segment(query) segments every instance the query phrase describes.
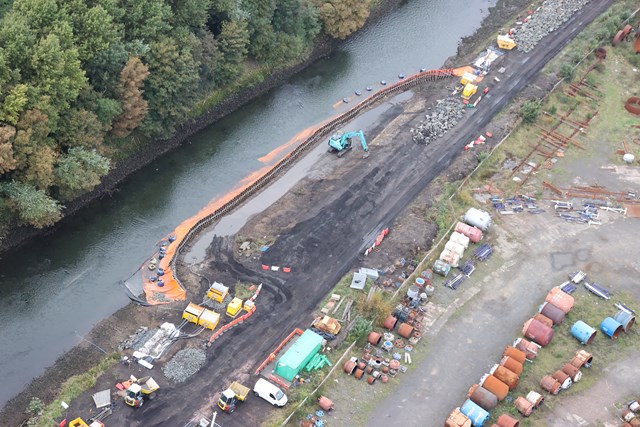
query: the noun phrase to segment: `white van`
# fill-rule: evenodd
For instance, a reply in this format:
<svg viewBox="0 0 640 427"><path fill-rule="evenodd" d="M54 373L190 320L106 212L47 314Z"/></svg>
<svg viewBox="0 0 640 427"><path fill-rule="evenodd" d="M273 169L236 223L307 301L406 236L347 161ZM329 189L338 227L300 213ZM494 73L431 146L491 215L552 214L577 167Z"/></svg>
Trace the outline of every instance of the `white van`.
<svg viewBox="0 0 640 427"><path fill-rule="evenodd" d="M287 397L282 390L273 384L269 382L262 378L260 378L256 383L253 389L254 395L262 398L271 404L275 406L283 407L288 401Z"/></svg>

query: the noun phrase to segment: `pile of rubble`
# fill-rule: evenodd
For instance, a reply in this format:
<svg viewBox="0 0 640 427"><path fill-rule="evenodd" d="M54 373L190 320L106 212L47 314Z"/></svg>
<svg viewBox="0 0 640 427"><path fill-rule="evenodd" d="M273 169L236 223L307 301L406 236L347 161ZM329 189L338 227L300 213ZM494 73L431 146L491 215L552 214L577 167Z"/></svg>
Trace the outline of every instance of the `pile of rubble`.
<svg viewBox="0 0 640 427"><path fill-rule="evenodd" d="M514 37L516 41L518 49L526 53L531 51L537 44L540 40L550 33L556 30L575 13L586 5L591 0L546 0L538 9L523 22L521 26L514 30Z"/></svg>
<svg viewBox="0 0 640 427"><path fill-rule="evenodd" d="M183 382L202 368L206 361L206 352L203 350L192 348L188 348L179 351L162 369L167 378L177 383Z"/></svg>
<svg viewBox="0 0 640 427"><path fill-rule="evenodd" d="M452 129L461 118L464 112L463 104L455 97L451 97L442 100L438 100L437 105L432 109L431 113L425 116L425 120L421 121L417 128L411 130L414 142L424 144L428 144L437 138L442 136L450 129Z"/></svg>
<svg viewBox="0 0 640 427"><path fill-rule="evenodd" d="M157 330L152 330L150 331L148 327L144 326L138 328L134 334L130 335L125 339L118 344L118 351L122 351L126 349L133 348L137 348L145 343Z"/></svg>

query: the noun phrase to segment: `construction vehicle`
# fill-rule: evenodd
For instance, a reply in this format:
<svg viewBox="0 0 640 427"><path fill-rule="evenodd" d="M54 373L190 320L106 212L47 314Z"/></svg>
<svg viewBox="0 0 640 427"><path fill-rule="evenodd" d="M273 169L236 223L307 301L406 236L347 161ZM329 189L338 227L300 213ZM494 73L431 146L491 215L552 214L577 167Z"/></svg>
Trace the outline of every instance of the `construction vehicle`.
<svg viewBox="0 0 640 427"><path fill-rule="evenodd" d="M467 100L473 96L477 91L478 88L477 85L471 84L473 83L468 83L464 88L463 92L462 93L462 98Z"/></svg>
<svg viewBox="0 0 640 427"><path fill-rule="evenodd" d="M132 375L132 384L127 389L124 398L126 404L135 408L142 406L145 398L151 400L153 397L153 393L159 389L159 386L155 380L149 376L140 379L136 379Z"/></svg>
<svg viewBox="0 0 640 427"><path fill-rule="evenodd" d="M193 303L190 302L183 312L182 318L187 321L195 324L203 328L214 330L218 325L220 318L220 314Z"/></svg>
<svg viewBox="0 0 640 427"><path fill-rule="evenodd" d="M498 35L497 38L497 43L499 48L501 49L508 50L512 50L515 46L516 48L516 43L513 39L506 35Z"/></svg>
<svg viewBox="0 0 640 427"><path fill-rule="evenodd" d="M235 381L231 383L228 389L224 390L221 395L218 401L218 406L225 412L230 414L234 412L238 402L243 402L249 394L250 390L249 388Z"/></svg>
<svg viewBox="0 0 640 427"><path fill-rule="evenodd" d="M328 142L329 147L329 152L337 152L337 156L341 157L345 154L352 149L352 139L356 137L360 137L361 144L366 158L369 153L368 147L363 133L360 129L360 131L343 133L339 131L331 136Z"/></svg>
<svg viewBox="0 0 640 427"><path fill-rule="evenodd" d="M222 284L215 281L210 287L207 292L207 297L213 300L221 303L225 299L228 294L228 288Z"/></svg>
<svg viewBox="0 0 640 427"><path fill-rule="evenodd" d="M318 329L319 331L331 334L336 335L340 332L341 326L339 322L335 319L329 316L319 316L312 322L312 327Z"/></svg>

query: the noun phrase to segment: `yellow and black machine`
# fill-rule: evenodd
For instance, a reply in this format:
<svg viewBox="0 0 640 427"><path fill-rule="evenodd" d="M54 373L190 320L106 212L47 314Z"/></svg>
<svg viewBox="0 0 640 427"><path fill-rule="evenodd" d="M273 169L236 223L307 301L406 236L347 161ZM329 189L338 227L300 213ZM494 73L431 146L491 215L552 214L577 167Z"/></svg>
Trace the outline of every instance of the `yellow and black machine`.
<svg viewBox="0 0 640 427"><path fill-rule="evenodd" d="M239 402L245 401L251 389L243 385L238 382L233 382L230 387L222 392L220 397L218 401L218 406L225 412L230 414L234 412L237 404Z"/></svg>
<svg viewBox="0 0 640 427"><path fill-rule="evenodd" d="M124 398L126 404L135 408L142 406L145 398L149 399L153 399L153 393L159 389L159 386L155 380L149 376L144 378L136 379L133 376L133 382L127 389Z"/></svg>

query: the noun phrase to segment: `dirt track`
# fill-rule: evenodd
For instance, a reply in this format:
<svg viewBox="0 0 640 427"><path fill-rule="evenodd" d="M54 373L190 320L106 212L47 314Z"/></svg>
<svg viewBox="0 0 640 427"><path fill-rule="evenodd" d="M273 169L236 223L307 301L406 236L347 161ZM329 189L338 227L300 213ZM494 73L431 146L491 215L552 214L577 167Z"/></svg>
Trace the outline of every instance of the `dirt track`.
<svg viewBox="0 0 640 427"><path fill-rule="evenodd" d="M339 161L347 161L350 167L336 176L315 181L313 202L298 206L296 215L286 218L292 227L279 237L262 259L265 264L290 265L295 269L291 275L263 272L239 264L233 257L233 241L228 238L217 238L209 249L207 275L227 283L238 280L264 283L265 289L258 302L258 312L246 323L236 328L233 334L224 334L209 350L207 366L195 377L180 386L164 384L157 398L139 410L119 409L108 419L111 425L149 426L162 425L183 426L194 414L209 415L214 405L214 395L232 380L251 382L249 375L274 346L294 328L306 325L315 306L358 259L358 255L372 242L378 231L389 225L431 181L446 169L465 144L482 132L493 116L522 90L548 61L576 34L611 4L613 0L605 0L589 6L555 33L530 55L512 52L503 59L507 71L475 110L468 110L460 124L436 143L426 147L412 143L408 130L411 122L385 130L384 135L374 142L371 155L367 160L359 159L357 149ZM223 418L225 426L258 425L269 405L253 398L250 404L241 405L233 416ZM87 407L90 397L87 393L77 401L78 408ZM111 386L114 378L105 376L99 382ZM365 129L368 136L376 133L374 129ZM401 105L409 109L410 102Z"/></svg>

